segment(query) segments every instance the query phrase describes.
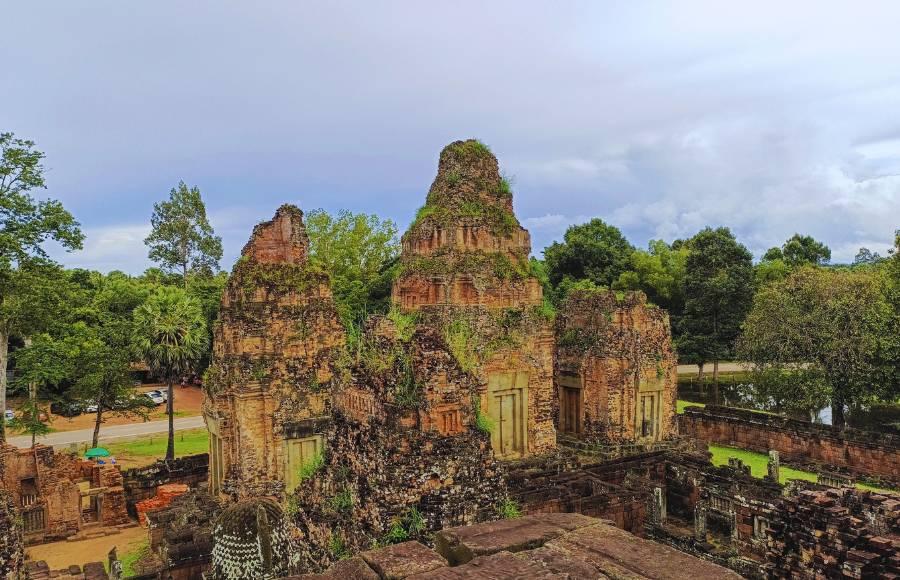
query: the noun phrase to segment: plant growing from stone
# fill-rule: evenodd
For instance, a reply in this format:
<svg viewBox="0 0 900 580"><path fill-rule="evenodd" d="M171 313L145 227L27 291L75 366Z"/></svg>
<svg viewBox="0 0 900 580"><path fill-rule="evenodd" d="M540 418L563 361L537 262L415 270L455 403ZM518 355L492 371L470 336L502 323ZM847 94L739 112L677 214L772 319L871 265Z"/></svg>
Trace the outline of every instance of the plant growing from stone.
<svg viewBox="0 0 900 580"><path fill-rule="evenodd" d="M517 502L509 498L506 498L498 505L497 512L500 517L504 519L514 519L522 516L521 508Z"/></svg>

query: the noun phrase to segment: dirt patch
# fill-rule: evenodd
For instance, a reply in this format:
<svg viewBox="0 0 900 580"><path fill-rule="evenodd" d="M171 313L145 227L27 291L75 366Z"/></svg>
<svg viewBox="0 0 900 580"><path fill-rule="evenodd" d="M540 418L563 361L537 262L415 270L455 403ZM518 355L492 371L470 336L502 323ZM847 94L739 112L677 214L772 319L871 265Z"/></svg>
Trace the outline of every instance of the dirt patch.
<svg viewBox="0 0 900 580"><path fill-rule="evenodd" d="M43 560L47 562L51 570L58 570L73 564L81 566L90 562L106 562L111 548L116 547L120 558L131 550L136 549L148 540L147 530L139 527L123 529L120 533L97 538L75 541L62 541L38 545L26 548L26 558L35 561Z"/></svg>

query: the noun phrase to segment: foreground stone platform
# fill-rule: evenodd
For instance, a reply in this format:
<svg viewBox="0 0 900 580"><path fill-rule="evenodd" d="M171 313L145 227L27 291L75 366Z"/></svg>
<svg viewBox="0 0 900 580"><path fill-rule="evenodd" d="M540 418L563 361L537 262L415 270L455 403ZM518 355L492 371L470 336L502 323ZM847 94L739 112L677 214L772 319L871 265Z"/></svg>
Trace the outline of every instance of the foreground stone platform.
<svg viewBox="0 0 900 580"><path fill-rule="evenodd" d="M654 542L645 540L617 528L607 521L575 514L541 514L444 530L436 534L434 551L414 541L366 552L337 564L323 574L298 576L293 578L329 580L356 578L367 580L397 579L426 580L534 578L541 579L591 578L670 579L738 579L739 575L729 570Z"/></svg>

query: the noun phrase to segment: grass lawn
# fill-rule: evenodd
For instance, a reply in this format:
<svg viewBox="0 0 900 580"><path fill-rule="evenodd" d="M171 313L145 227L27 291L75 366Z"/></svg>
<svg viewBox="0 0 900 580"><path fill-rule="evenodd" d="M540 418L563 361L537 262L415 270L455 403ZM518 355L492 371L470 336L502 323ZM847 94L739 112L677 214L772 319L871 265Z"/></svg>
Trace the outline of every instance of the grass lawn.
<svg viewBox="0 0 900 580"><path fill-rule="evenodd" d="M105 446L120 465L125 468L147 465L165 456L167 444L167 433L159 433L122 442L106 444ZM175 432L175 452L177 457L208 452L208 432L205 428Z"/></svg>
<svg viewBox="0 0 900 580"><path fill-rule="evenodd" d="M145 540L144 542L131 547L127 553L117 555L122 564L123 577L127 578L135 575L134 565L143 554L149 550L149 541Z"/></svg>
<svg viewBox="0 0 900 580"><path fill-rule="evenodd" d="M705 407L705 403L697 403L679 399L676 402L676 410L677 414L683 414L686 407L692 406L701 407Z"/></svg>
<svg viewBox="0 0 900 580"><path fill-rule="evenodd" d="M727 465L729 457L736 457L743 461L745 465L750 465L751 473L754 477L761 478L767 475L768 456L764 454L737 448L710 444L709 449L712 454L712 463L718 466ZM798 479L813 482L817 482L817 474L781 465L779 471L780 483L784 484L790 479ZM856 487L860 489L874 491L892 491L886 489L878 488L857 482Z"/></svg>

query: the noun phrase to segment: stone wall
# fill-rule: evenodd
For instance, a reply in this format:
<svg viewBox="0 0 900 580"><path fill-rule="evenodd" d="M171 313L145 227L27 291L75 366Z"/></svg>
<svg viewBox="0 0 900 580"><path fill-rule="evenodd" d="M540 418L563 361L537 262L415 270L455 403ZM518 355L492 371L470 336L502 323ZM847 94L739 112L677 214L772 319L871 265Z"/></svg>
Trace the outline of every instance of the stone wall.
<svg viewBox="0 0 900 580"><path fill-rule="evenodd" d="M668 314L663 310L647 304L645 294L638 292L621 295L611 291L576 291L571 293L561 307L556 320L557 348L555 370L555 382L558 412L554 420L560 431L587 441L610 443L665 439L675 432L675 403L677 387L677 363L672 346Z"/></svg>
<svg viewBox="0 0 900 580"><path fill-rule="evenodd" d="M128 521L121 473L116 466L96 464L67 453L55 453L52 447L40 445L27 449L21 449L8 445L0 445L0 459L5 467L0 477L0 487L7 490L21 513L26 542L35 543L65 538L75 534L85 525L94 521L104 525L117 525ZM95 514L95 520L84 520L82 495L91 496L83 501L96 507L87 514Z"/></svg>
<svg viewBox="0 0 900 580"><path fill-rule="evenodd" d="M24 547L21 524L18 511L10 493L0 488L0 579L17 580L22 577L24 562ZM0 463L0 472L3 468L2 462Z"/></svg>
<svg viewBox="0 0 900 580"><path fill-rule="evenodd" d="M193 489L208 480L209 455L205 453L196 455L181 457L171 461L160 460L149 466L124 470L123 475L123 482L128 512L132 517L136 517L135 504L140 501L154 497L159 486L169 484L184 484Z"/></svg>
<svg viewBox="0 0 900 580"><path fill-rule="evenodd" d="M827 489L810 485L784 500L778 516L769 525L771 538L768 544L766 571L770 578L900 578L900 496L885 496L852 489Z"/></svg>
<svg viewBox="0 0 900 580"><path fill-rule="evenodd" d="M854 473L869 476L880 476L890 481L900 482L900 437L852 429L840 429L763 413L715 406L702 407L688 407L679 419L680 434L700 440L764 452L775 449L787 460L806 460L847 469Z"/></svg>

